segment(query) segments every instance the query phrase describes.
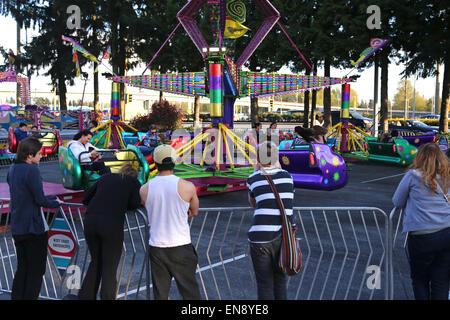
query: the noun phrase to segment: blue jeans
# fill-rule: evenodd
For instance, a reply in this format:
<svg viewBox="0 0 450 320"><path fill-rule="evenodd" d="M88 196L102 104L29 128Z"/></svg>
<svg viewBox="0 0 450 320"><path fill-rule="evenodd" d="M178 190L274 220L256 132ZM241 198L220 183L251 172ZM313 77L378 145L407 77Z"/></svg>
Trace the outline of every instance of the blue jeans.
<svg viewBox="0 0 450 320"><path fill-rule="evenodd" d="M450 227L434 233L421 235L411 235L408 240L408 250L410 258L411 275L414 294L416 300L447 300L449 292L450 254Z"/></svg>
<svg viewBox="0 0 450 320"><path fill-rule="evenodd" d="M287 300L287 289L286 276L278 266L278 261L280 253L282 239L281 235L272 241L265 243L250 243L250 252L253 264L257 284L258 300Z"/></svg>

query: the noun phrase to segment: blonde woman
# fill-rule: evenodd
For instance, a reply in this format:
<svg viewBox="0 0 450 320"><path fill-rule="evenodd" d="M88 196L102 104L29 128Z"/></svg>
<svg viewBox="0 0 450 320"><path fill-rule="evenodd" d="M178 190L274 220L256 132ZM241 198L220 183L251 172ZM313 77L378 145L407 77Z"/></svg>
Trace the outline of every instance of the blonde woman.
<svg viewBox="0 0 450 320"><path fill-rule="evenodd" d="M83 300L95 300L101 282L100 296L102 300L114 300L116 296L116 273L122 252L124 234L123 230L126 211L136 209L141 203L139 194L140 184L137 178L138 173L131 164L124 164L119 172L102 175L98 181L89 189L85 192L83 203L87 207L84 232L91 258L88 270L79 293L79 298Z"/></svg>
<svg viewBox="0 0 450 320"><path fill-rule="evenodd" d="M419 148L415 161L400 183L392 199L395 206L404 209L403 232L409 232L408 249L410 261L412 284L416 300L447 300L449 291L450 255L450 214L449 191L450 183L449 160L442 152L437 144L427 143Z"/></svg>

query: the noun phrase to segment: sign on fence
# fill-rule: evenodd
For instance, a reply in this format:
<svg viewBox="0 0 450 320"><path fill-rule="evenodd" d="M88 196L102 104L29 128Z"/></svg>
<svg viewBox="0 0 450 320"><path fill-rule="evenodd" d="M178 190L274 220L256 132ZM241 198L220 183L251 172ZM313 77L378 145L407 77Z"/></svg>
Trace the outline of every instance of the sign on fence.
<svg viewBox="0 0 450 320"><path fill-rule="evenodd" d="M48 242L48 247L50 255L55 266L57 268L60 279L62 279L77 249L77 245L74 237L73 232L65 217L59 209L55 215L55 216L51 227L49 231Z"/></svg>

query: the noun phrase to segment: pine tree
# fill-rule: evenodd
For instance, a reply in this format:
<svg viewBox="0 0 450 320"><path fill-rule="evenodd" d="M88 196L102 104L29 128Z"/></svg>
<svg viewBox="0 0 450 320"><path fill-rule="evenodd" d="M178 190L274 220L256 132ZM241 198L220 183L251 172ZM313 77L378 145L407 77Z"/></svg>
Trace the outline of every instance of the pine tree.
<svg viewBox="0 0 450 320"><path fill-rule="evenodd" d="M398 16L399 29L399 33L402 40L402 48L405 52L400 61L406 64L404 75L409 76L417 74L422 77L434 76L436 73L436 62L442 59L445 69L444 73L439 130L442 132L448 132L448 114L450 106L449 94L450 78L450 40L448 36L449 32L450 18L449 16L450 12L447 1L403 0L397 5L401 5L403 14Z"/></svg>
<svg viewBox="0 0 450 320"><path fill-rule="evenodd" d="M49 70L43 75L50 76L53 87L59 96L60 106L61 110L67 110L66 92L67 90L66 83L73 86L76 72L72 59L72 48L63 44L60 36L64 34L69 34L66 24L68 16L66 13L67 7L73 4L73 1L65 0L55 2L35 3L29 6L28 10L32 10L35 23L39 26L40 31L39 36L33 38L30 44L25 47L26 54L23 61L29 66L32 73L39 74L42 68L49 67ZM85 59L80 57L80 65L85 64Z"/></svg>

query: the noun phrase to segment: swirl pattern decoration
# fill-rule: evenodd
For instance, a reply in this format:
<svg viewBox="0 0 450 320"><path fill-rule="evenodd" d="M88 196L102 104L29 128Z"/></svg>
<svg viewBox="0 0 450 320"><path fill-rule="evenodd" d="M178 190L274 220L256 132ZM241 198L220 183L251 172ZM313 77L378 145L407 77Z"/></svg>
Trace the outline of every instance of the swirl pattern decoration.
<svg viewBox="0 0 450 320"><path fill-rule="evenodd" d="M227 16L240 23L244 23L246 20L246 7L244 3L242 1L238 0L232 0L227 2L226 7L227 12Z"/></svg>
<svg viewBox="0 0 450 320"><path fill-rule="evenodd" d="M386 40L381 39L377 38L373 38L371 39L370 40L370 46L376 48L380 47L385 44Z"/></svg>

